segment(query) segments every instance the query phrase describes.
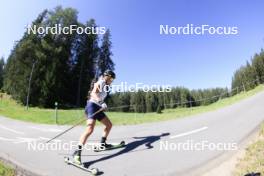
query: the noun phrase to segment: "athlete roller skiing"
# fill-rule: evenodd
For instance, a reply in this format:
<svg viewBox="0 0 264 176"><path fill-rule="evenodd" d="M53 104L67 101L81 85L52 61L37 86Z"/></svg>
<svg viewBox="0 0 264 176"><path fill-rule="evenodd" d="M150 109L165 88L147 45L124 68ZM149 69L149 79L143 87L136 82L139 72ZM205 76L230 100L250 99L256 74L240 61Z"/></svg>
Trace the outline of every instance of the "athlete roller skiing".
<svg viewBox="0 0 264 176"><path fill-rule="evenodd" d="M110 70L106 70L103 74L98 80L96 83L92 82L88 97L89 97L85 109L85 116L87 119L87 126L85 130L80 137L78 147L74 152L73 155L73 159L76 164L82 164L81 159L81 153L84 145L89 137L93 132L96 122L96 120L100 121L104 126L104 128L102 136L100 143L100 147L106 148L106 149L111 147L112 145L111 144L107 144L106 141L112 127L112 123L104 112L107 108L107 106L105 102L104 101L108 94L108 89L112 82L115 78L116 77L114 72Z"/></svg>

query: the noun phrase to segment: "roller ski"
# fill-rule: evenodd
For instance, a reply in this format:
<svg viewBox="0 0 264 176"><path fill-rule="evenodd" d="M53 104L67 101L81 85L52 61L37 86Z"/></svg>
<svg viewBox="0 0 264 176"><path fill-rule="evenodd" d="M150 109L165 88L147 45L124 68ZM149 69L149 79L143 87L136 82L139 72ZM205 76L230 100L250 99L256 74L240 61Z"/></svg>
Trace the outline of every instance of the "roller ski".
<svg viewBox="0 0 264 176"><path fill-rule="evenodd" d="M101 144L100 146L96 146L94 149L94 152L99 152L103 151L112 150L125 147L126 146L125 141L122 141L118 144L113 144L101 143Z"/></svg>
<svg viewBox="0 0 264 176"><path fill-rule="evenodd" d="M77 158L75 158L72 160L71 161L69 157L65 157L64 159L65 163L69 164L67 165L72 165L85 171L89 172L93 175L97 175L99 171L97 168L89 168L85 167L82 163L75 160Z"/></svg>

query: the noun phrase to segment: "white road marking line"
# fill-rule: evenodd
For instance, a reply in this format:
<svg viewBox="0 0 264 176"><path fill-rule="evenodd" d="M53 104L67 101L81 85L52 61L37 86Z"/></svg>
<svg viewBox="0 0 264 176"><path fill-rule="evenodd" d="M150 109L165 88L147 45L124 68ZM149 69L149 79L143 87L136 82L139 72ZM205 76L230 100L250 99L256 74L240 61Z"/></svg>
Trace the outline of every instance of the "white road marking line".
<svg viewBox="0 0 264 176"><path fill-rule="evenodd" d="M8 131L18 134L24 134L26 133L22 132L9 128L2 125L0 125L0 129L1 128Z"/></svg>
<svg viewBox="0 0 264 176"><path fill-rule="evenodd" d="M39 140L36 138L25 138L17 137L16 141L14 141L15 144L24 143L28 143L33 142Z"/></svg>
<svg viewBox="0 0 264 176"><path fill-rule="evenodd" d="M51 138L42 137L38 137L42 140L50 140Z"/></svg>
<svg viewBox="0 0 264 176"><path fill-rule="evenodd" d="M13 139L10 138L0 137L0 141L4 141L11 142L17 144L25 143L40 142L46 141L46 140L50 138L39 137L37 138L29 138L17 137ZM57 142L60 140L55 141Z"/></svg>
<svg viewBox="0 0 264 176"><path fill-rule="evenodd" d="M4 137L0 137L0 140L5 141L9 141L13 142L15 140L11 139L5 138Z"/></svg>
<svg viewBox="0 0 264 176"><path fill-rule="evenodd" d="M178 134L170 137L172 139L181 137L196 133L203 131L209 128L205 126L206 127L204 127L197 129L187 132Z"/></svg>
<svg viewBox="0 0 264 176"><path fill-rule="evenodd" d="M46 129L32 126L28 128L34 129L45 132L57 132L55 133L60 132L63 130L57 129L48 128Z"/></svg>

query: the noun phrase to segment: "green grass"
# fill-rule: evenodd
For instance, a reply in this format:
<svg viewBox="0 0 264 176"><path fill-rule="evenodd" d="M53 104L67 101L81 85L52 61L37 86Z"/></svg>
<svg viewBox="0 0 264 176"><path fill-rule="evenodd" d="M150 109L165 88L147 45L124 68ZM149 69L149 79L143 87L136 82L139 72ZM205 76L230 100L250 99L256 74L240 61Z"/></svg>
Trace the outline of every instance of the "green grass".
<svg viewBox="0 0 264 176"><path fill-rule="evenodd" d="M7 166L5 166L0 160L0 176L15 176L15 170Z"/></svg>
<svg viewBox="0 0 264 176"><path fill-rule="evenodd" d="M179 118L211 111L233 104L241 100L251 96L259 92L264 90L264 86L260 85L254 89L247 92L243 92L235 96L223 99L217 102L207 106L202 106L190 108L183 108L167 109L163 110L161 114L153 113L135 113L111 112L107 112L107 114L111 120L115 125L139 124L143 123L161 121ZM30 108L26 111L25 107L17 103L8 96L4 94L0 101L0 114L7 117L20 120L33 122L38 123L55 124L55 111L52 109ZM83 118L83 109L76 109L72 110L58 110L58 120L59 124L72 124L82 118Z"/></svg>
<svg viewBox="0 0 264 176"><path fill-rule="evenodd" d="M241 159L237 163L235 171L233 173L234 176L238 176L245 175L245 174L255 172L255 173L260 172L262 176L263 174L264 176L264 124L262 124L260 133L259 134L257 141L250 145L248 147L246 150L245 156Z"/></svg>

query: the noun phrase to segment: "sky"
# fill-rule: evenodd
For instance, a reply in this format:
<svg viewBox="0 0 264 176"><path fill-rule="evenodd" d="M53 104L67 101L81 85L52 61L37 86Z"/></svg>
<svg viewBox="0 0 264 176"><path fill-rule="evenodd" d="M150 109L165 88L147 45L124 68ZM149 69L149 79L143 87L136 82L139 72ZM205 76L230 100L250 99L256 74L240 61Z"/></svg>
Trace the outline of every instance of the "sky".
<svg viewBox="0 0 264 176"><path fill-rule="evenodd" d="M138 0L66 0L62 1L30 0L10 0L1 2L0 11L0 19L2 23L0 35L0 57L8 58L10 52L14 46L14 42L20 39L25 31L25 26L33 21L37 17L39 13L45 9L53 9L60 4L64 8L69 6L78 10L78 20L84 23L93 17L99 26L104 26L110 29L112 36L112 50L113 54L112 58L116 65L116 70L117 78L114 83L127 82L128 84L143 83L149 85L156 84L160 85L183 86L191 89L221 87L230 87L232 78L234 71L249 60L264 47L264 25L263 14L264 0L241 1L237 0L224 0L220 1L212 0L169 0L165 1L159 0L146 0L142 1ZM213 26L236 26L239 31L237 35L160 35L160 25L179 26L184 26L188 24L192 24L198 26L203 24Z"/></svg>

